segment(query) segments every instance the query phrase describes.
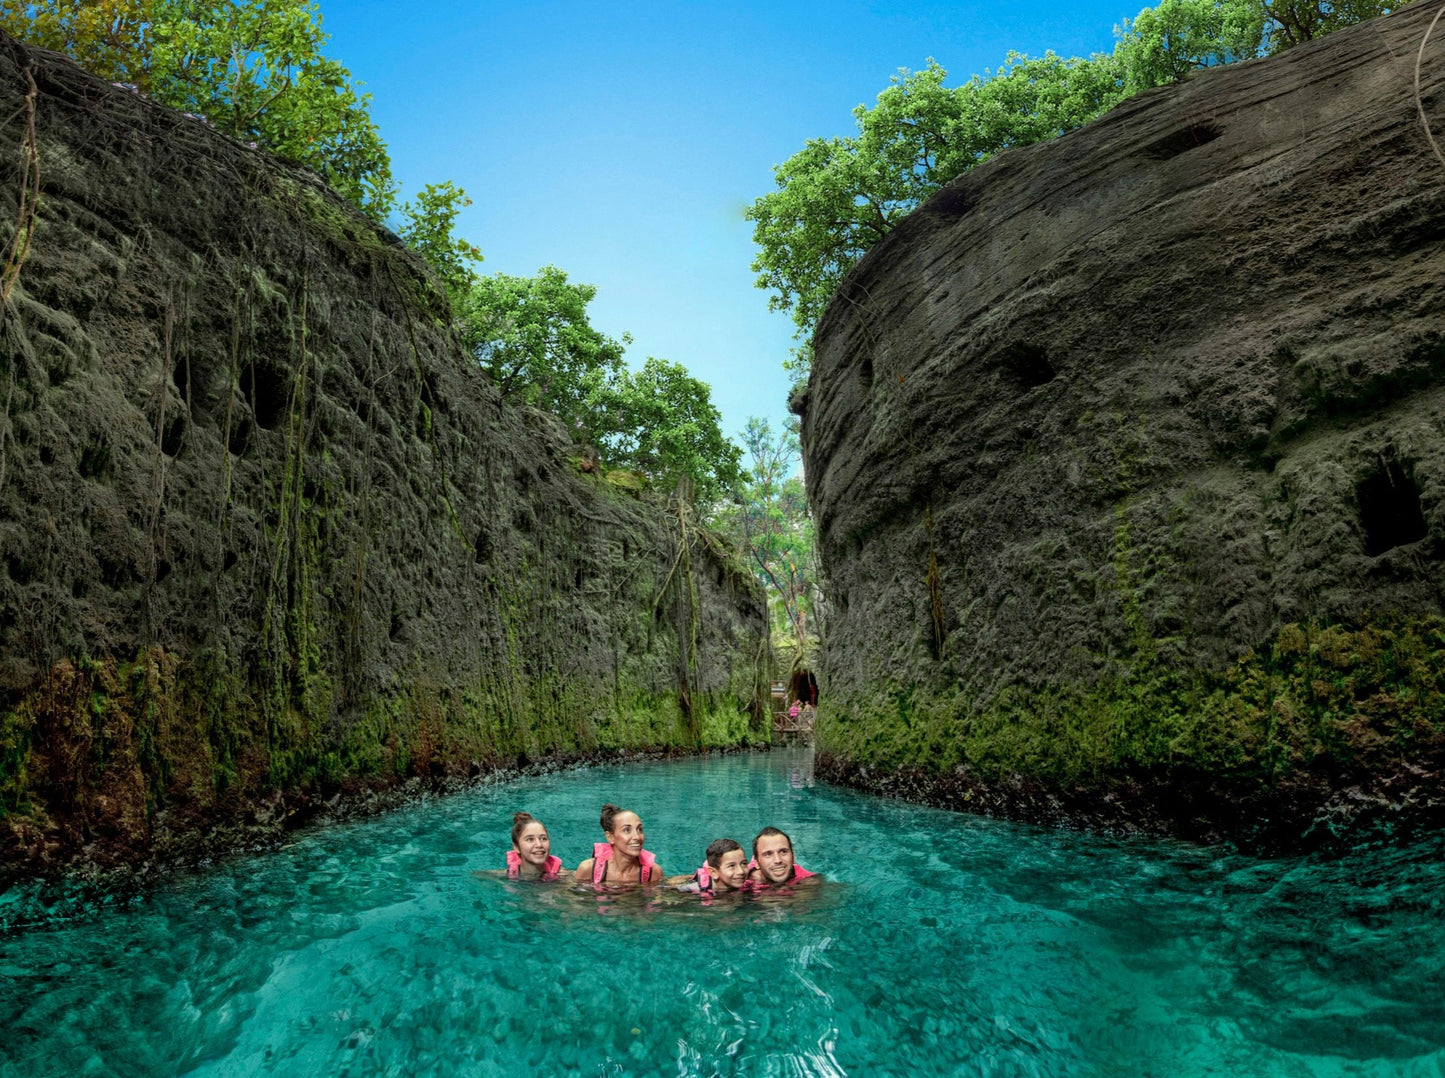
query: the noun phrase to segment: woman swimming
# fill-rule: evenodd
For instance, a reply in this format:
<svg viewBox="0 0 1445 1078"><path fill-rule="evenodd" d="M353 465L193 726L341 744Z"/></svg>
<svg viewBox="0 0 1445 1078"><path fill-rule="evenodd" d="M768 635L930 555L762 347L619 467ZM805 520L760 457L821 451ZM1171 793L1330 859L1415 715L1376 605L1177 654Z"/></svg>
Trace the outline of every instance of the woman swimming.
<svg viewBox="0 0 1445 1078"><path fill-rule="evenodd" d="M665 874L653 855L642 847L645 839L642 822L637 814L607 803L602 809L600 823L607 842L594 844L594 857L585 860L578 866L575 877L577 882L606 883L611 884L632 882L651 883L663 881Z"/></svg>
<svg viewBox="0 0 1445 1078"><path fill-rule="evenodd" d="M516 812L511 829L512 849L506 854L508 878L529 879L556 880L563 867L561 859L551 854L549 835L544 825L526 812Z"/></svg>

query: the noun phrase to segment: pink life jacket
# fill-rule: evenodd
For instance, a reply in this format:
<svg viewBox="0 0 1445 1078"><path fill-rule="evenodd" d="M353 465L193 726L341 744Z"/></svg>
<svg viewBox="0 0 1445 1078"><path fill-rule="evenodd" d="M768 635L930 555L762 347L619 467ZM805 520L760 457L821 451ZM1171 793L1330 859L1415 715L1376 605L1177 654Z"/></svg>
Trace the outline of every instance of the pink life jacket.
<svg viewBox="0 0 1445 1078"><path fill-rule="evenodd" d="M792 876L781 884L774 885L764 874L763 882L751 885L756 887L775 886L784 886L817 875L817 873L807 870L794 862ZM759 866L754 858L749 861L747 868L749 874Z"/></svg>
<svg viewBox="0 0 1445 1078"><path fill-rule="evenodd" d="M546 880L556 880L562 867L562 860L554 855L549 855L544 864L544 869L541 879ZM508 878L520 878L522 861L518 852L514 848L506 853L507 869Z"/></svg>
<svg viewBox="0 0 1445 1078"><path fill-rule="evenodd" d="M613 847L608 843L595 843L594 848L594 863L592 873L592 880L595 885L604 882L607 862L613 857ZM640 872L640 882L648 882L655 859L654 854L644 849L639 852Z"/></svg>
<svg viewBox="0 0 1445 1078"><path fill-rule="evenodd" d="M714 885L709 865L705 864L695 872L693 879L697 886L699 893L711 895L714 890Z"/></svg>

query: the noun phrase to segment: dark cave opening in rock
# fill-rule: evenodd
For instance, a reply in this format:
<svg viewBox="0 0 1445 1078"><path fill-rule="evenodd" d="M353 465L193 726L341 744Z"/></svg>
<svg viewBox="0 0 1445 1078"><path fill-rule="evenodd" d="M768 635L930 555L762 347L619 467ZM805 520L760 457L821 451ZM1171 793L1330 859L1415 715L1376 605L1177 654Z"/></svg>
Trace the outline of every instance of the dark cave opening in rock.
<svg viewBox="0 0 1445 1078"><path fill-rule="evenodd" d="M789 695L801 704L817 706L818 698L818 685L815 675L809 670L804 669L795 671L792 678Z"/></svg>
<svg viewBox="0 0 1445 1078"><path fill-rule="evenodd" d="M1357 486L1356 493L1362 523L1365 533L1365 547L1367 555L1376 556L1394 548L1424 539L1428 529L1421 509L1419 487L1398 461L1385 462Z"/></svg>
<svg viewBox="0 0 1445 1078"><path fill-rule="evenodd" d="M1054 380L1057 374L1044 349L1036 345L1020 343L1009 347L999 356L1004 375L1026 392Z"/></svg>
<svg viewBox="0 0 1445 1078"><path fill-rule="evenodd" d="M284 374L261 364L249 364L243 375L242 386L248 392L257 425L267 430L274 429L287 409L289 389Z"/></svg>

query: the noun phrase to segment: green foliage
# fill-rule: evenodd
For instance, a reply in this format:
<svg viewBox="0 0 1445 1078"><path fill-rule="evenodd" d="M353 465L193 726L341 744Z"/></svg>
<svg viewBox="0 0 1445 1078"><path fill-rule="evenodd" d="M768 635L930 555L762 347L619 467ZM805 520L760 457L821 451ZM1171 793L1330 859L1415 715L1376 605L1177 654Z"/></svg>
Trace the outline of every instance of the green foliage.
<svg viewBox="0 0 1445 1078"><path fill-rule="evenodd" d="M1083 59L1010 53L999 71L946 88L946 71L931 58L924 70L896 74L871 108L861 104L853 110L856 136L812 140L774 170L775 190L755 200L744 216L754 224L756 286L770 292L769 309L791 312L801 344L784 366L804 377L810 361L812 331L848 270L904 216L960 174L1006 149L1049 139L1087 123L1133 93L1184 78L1191 70L1274 52L1392 9L1380 0L1310 0L1163 0L1120 26L1115 52Z"/></svg>
<svg viewBox="0 0 1445 1078"><path fill-rule="evenodd" d="M640 372L621 371L612 376L599 369L589 376L587 425L607 459L640 473L662 489L671 489L684 475L694 481L698 502L709 504L740 481L740 449L721 434L719 413L711 402L709 385L689 375L682 365L650 356Z"/></svg>
<svg viewBox="0 0 1445 1078"><path fill-rule="evenodd" d="M631 337L613 338L592 327L586 308L596 294L596 286L569 282L565 271L546 265L533 278L502 274L475 277L466 295L454 309L465 345L505 398L523 402L555 413L573 430L584 425L589 391L597 378L617 377L624 370L623 355Z"/></svg>
<svg viewBox="0 0 1445 1078"><path fill-rule="evenodd" d="M1249 654L1224 671L1176 670L1152 658L1138 658L1127 671L1088 685L1068 685L1040 691L1007 690L977 709L954 688L938 692L883 684L864 699L829 702L819 723L819 746L869 767L950 770L963 764L985 781L1017 774L1055 784L1089 783L1160 769L1205 775L1232 783L1271 785L1299 772L1381 773L1391 761L1407 763L1445 748L1445 621L1436 618L1358 625L1290 624L1267 646Z"/></svg>
<svg viewBox="0 0 1445 1078"><path fill-rule="evenodd" d="M815 608L817 581L814 532L802 480L796 474L800 456L795 419L775 430L766 418L750 417L742 437L751 465L734 491L734 504L719 513L717 523L745 553L754 572L767 591L773 630L787 633L799 655L807 653L808 619Z"/></svg>
<svg viewBox="0 0 1445 1078"><path fill-rule="evenodd" d="M0 29L20 40L70 56L86 68L113 80L135 85L144 92L149 91L148 34L152 21L152 0L43 0L34 3L23 0L0 0Z"/></svg>
<svg viewBox="0 0 1445 1078"><path fill-rule="evenodd" d="M738 480L739 450L723 437L708 385L690 376L680 364L650 357L639 372L628 371L623 356L631 337L613 338L592 327L586 306L596 297L595 286L571 282L564 271L548 265L532 278L501 274L473 277L469 289L453 307L464 343L504 396L558 414L577 442L594 442L609 465L638 473L656 487L671 489L684 474L691 478L702 501L711 502Z"/></svg>
<svg viewBox="0 0 1445 1078"><path fill-rule="evenodd" d="M950 89L942 84L948 72L932 60L923 71L896 75L871 109L860 104L853 113L858 135L849 138L815 139L773 171L777 189L755 201L745 216L754 223L756 285L771 290L770 309L791 312L800 336L808 335L848 269L920 202L964 170L1006 148L1050 138L1082 124L1118 101L1122 95L1107 59L1064 59L1050 53L1039 59L1012 52L998 73Z"/></svg>
<svg viewBox="0 0 1445 1078"><path fill-rule="evenodd" d="M1264 46L1266 52L1271 55L1345 27L1395 10L1399 5L1379 0L1257 0L1265 13ZM1237 4L1243 0L1233 0Z"/></svg>
<svg viewBox="0 0 1445 1078"><path fill-rule="evenodd" d="M64 51L101 76L129 85L165 104L203 118L231 136L263 146L322 175L334 189L379 220L390 210L396 197L387 150L370 115L370 100L346 68L321 53L329 37L322 31L319 8L306 0L51 0L30 4L0 0L0 27L31 43Z"/></svg>
<svg viewBox="0 0 1445 1078"><path fill-rule="evenodd" d="M1163 0L1155 7L1142 9L1133 20L1125 20L1114 52L1127 94L1180 80L1195 68L1227 63L1259 56L1265 33L1265 8L1254 0Z"/></svg>
<svg viewBox="0 0 1445 1078"><path fill-rule="evenodd" d="M428 184L417 194L415 202L408 201L400 207L403 223L398 235L411 249L421 254L436 275L443 281L454 308L463 304L475 278L472 265L483 260L479 247L454 235L455 221L461 210L472 204L464 190L449 181L438 184Z"/></svg>
<svg viewBox="0 0 1445 1078"><path fill-rule="evenodd" d="M306 0L152 0L154 20L151 27L150 94L167 105L204 116L233 137L256 142L321 174L335 190L376 216L384 214L395 200L389 157L370 114L370 95L362 94L347 68L321 54L329 36L322 32L319 8Z"/></svg>

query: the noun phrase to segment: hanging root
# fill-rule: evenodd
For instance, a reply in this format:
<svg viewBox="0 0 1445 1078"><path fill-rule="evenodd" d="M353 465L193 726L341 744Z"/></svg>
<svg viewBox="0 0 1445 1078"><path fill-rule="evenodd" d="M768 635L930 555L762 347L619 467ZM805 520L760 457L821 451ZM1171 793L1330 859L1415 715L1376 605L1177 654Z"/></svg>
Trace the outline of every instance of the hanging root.
<svg viewBox="0 0 1445 1078"><path fill-rule="evenodd" d="M33 73L22 51L20 55L22 69L28 82L28 89L24 100L25 128L21 144L22 166L18 218L15 232L5 250L3 268L0 268L0 304L6 304L29 253L40 192L39 158L35 124L36 104L38 89Z"/></svg>
<svg viewBox="0 0 1445 1078"><path fill-rule="evenodd" d="M1418 52L1414 73L1414 97L1422 126L1431 147L1437 158L1445 165L1445 155L1433 134L1423 106L1421 87L1421 73L1425 49L1429 39L1435 28L1445 14L1445 6L1441 6L1422 38Z"/></svg>

